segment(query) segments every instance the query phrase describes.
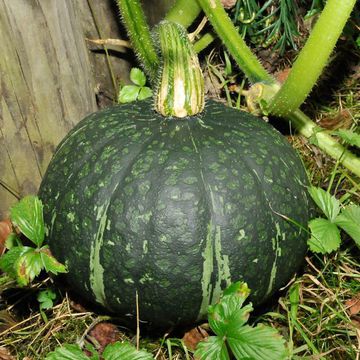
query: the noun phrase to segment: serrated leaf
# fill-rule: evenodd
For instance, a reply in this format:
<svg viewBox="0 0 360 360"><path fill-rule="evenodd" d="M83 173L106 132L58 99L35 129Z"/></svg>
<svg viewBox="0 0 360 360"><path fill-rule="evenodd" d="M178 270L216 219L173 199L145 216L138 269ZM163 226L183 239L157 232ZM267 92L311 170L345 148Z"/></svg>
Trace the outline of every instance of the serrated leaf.
<svg viewBox="0 0 360 360"><path fill-rule="evenodd" d="M7 238L5 242L5 247L8 249L12 249L13 247L17 247L22 246L22 243L20 239L16 233L10 233Z"/></svg>
<svg viewBox="0 0 360 360"><path fill-rule="evenodd" d="M62 346L57 348L46 356L45 360L89 360L89 359L82 351L78 345L72 344L65 344ZM97 359L99 358L98 356Z"/></svg>
<svg viewBox="0 0 360 360"><path fill-rule="evenodd" d="M155 358L151 354L143 350L137 350L134 346L129 343L125 342L124 343L116 342L117 343L110 344L106 347L102 355L105 360L152 360Z"/></svg>
<svg viewBox="0 0 360 360"><path fill-rule="evenodd" d="M199 342L197 346L196 350L194 354L195 358L201 360L231 360L224 340L217 336L210 336L203 341Z"/></svg>
<svg viewBox="0 0 360 360"><path fill-rule="evenodd" d="M261 324L254 327L246 325L238 329L237 333L232 334L232 336L227 338L228 344L236 359L246 359L246 358L254 360L279 360L286 359L285 341L279 334L276 329Z"/></svg>
<svg viewBox="0 0 360 360"><path fill-rule="evenodd" d="M360 149L360 134L354 132L354 131L347 129L340 129L336 131L335 134L341 137L344 141L350 145L359 147Z"/></svg>
<svg viewBox="0 0 360 360"><path fill-rule="evenodd" d="M15 263L16 278L17 282L20 286L25 286L29 284L35 277L39 275L43 267L40 253L34 248L29 248L29 250L20 256Z"/></svg>
<svg viewBox="0 0 360 360"><path fill-rule="evenodd" d="M17 226L22 233L37 246L40 247L44 240L44 236L45 230L43 216L43 206L41 200L37 197L32 195L28 195L22 199L10 209L10 217L13 224Z"/></svg>
<svg viewBox="0 0 360 360"><path fill-rule="evenodd" d="M24 254L29 251L33 251L33 248L24 246L18 246L12 248L0 257L0 269L1 269L13 278L16 279L17 277L17 273L15 267L15 265L19 258Z"/></svg>
<svg viewBox="0 0 360 360"><path fill-rule="evenodd" d="M57 261L54 257L49 250L47 246L45 246L39 250L43 267L48 273L54 273L52 274L56 275L59 273L66 273L67 271L66 266Z"/></svg>
<svg viewBox="0 0 360 360"><path fill-rule="evenodd" d="M360 247L360 206L354 205L350 205L345 208L342 211L335 220L335 223L340 227L354 240L356 244Z"/></svg>
<svg viewBox="0 0 360 360"><path fill-rule="evenodd" d="M138 68L135 67L131 69L130 74L130 80L135 84L141 87L145 86L146 82L146 77L143 71Z"/></svg>
<svg viewBox="0 0 360 360"><path fill-rule="evenodd" d="M37 296L37 299L40 304L40 309L43 310L51 309L53 306L53 300L57 299L56 298L56 295L54 291L50 289L48 289L46 290L40 291Z"/></svg>
<svg viewBox="0 0 360 360"><path fill-rule="evenodd" d="M143 100L152 96L153 94L152 90L148 87L142 87L139 92L138 99L139 100Z"/></svg>
<svg viewBox="0 0 360 360"><path fill-rule="evenodd" d="M340 234L338 227L333 223L326 219L320 218L310 220L309 225L311 232L311 238L307 241L311 251L324 254L329 253L338 249L340 245L341 241Z"/></svg>
<svg viewBox="0 0 360 360"><path fill-rule="evenodd" d="M339 213L340 211L340 202L333 196L329 194L329 193L322 189L317 187L311 186L308 191L314 201L328 219L332 222L333 222Z"/></svg>
<svg viewBox="0 0 360 360"><path fill-rule="evenodd" d="M240 282L230 285L231 286L224 291L223 295L217 304L209 307L208 314L209 325L214 332L220 337L225 336L232 332L239 327L243 326L247 321L253 308L251 304L249 304L243 307L243 304L250 292L246 284Z"/></svg>
<svg viewBox="0 0 360 360"><path fill-rule="evenodd" d="M120 103L126 103L133 102L137 100L140 89L140 87L136 85L125 85L120 91L118 99L119 104Z"/></svg>

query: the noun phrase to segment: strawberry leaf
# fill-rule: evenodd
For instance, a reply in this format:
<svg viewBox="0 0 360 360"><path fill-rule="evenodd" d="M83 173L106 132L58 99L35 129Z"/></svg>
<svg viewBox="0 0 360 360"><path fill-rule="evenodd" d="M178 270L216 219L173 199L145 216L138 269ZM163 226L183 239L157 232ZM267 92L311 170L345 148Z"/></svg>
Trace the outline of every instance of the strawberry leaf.
<svg viewBox="0 0 360 360"><path fill-rule="evenodd" d="M154 360L154 357L149 353L143 350L137 350L134 346L129 343L125 342L123 343L117 342L112 344L107 345L102 355L104 360Z"/></svg>
<svg viewBox="0 0 360 360"><path fill-rule="evenodd" d="M57 348L46 356L45 360L89 360L89 356L88 358L82 351L78 345L72 344L65 344L62 346ZM98 360L99 358L97 355L92 357L93 360Z"/></svg>
<svg viewBox="0 0 360 360"><path fill-rule="evenodd" d="M31 241L38 247L40 247L44 240L44 236L45 232L43 216L43 206L40 199L35 196L29 195L22 199L10 209L10 218L14 225L18 227L21 232Z"/></svg>
<svg viewBox="0 0 360 360"><path fill-rule="evenodd" d="M142 87L140 90L138 97L138 100L143 100L152 96L152 90L148 87Z"/></svg>
<svg viewBox="0 0 360 360"><path fill-rule="evenodd" d="M40 255L42 263L42 267L49 273L54 273L52 274L56 275L59 273L66 273L67 271L66 266L57 261L53 256L47 246L45 246L40 249Z"/></svg>
<svg viewBox="0 0 360 360"><path fill-rule="evenodd" d="M231 360L224 340L217 336L210 336L203 341L199 342L196 350L194 354L195 358L201 360Z"/></svg>
<svg viewBox="0 0 360 360"><path fill-rule="evenodd" d="M225 336L234 329L243 326L247 321L253 308L250 303L243 308L243 304L250 292L246 284L239 282L231 284L224 292L223 295L218 303L209 307L208 314L209 324L213 331L220 337Z"/></svg>
<svg viewBox="0 0 360 360"><path fill-rule="evenodd" d="M340 245L341 241L340 234L338 227L333 223L326 219L321 218L317 218L309 221L309 227L311 231L311 238L307 241L311 251L324 254L329 253L338 249Z"/></svg>
<svg viewBox="0 0 360 360"><path fill-rule="evenodd" d="M53 290L49 289L45 289L47 290L43 290L38 293L37 299L40 305L39 306L40 310L44 310L51 309L53 306L53 300L57 299L56 298L56 294Z"/></svg>
<svg viewBox="0 0 360 360"><path fill-rule="evenodd" d="M42 269L42 263L41 256L38 250L32 248L28 248L28 250L19 256L15 263L16 279L19 285L24 286L28 285L35 277L39 275Z"/></svg>
<svg viewBox="0 0 360 360"><path fill-rule="evenodd" d="M246 359L246 358L254 360L279 360L286 359L285 341L278 333L276 329L261 324L254 327L247 325L241 327L237 327L235 332L231 333L227 339L230 348L236 359Z"/></svg>
<svg viewBox="0 0 360 360"><path fill-rule="evenodd" d="M17 246L12 248L0 257L0 269L7 273L10 276L15 279L17 278L17 273L15 268L15 264L20 257L24 254L29 251L33 251L34 250L30 247L22 246Z"/></svg>
<svg viewBox="0 0 360 360"><path fill-rule="evenodd" d="M332 222L334 222L335 218L336 218L340 211L340 202L335 197L331 195L323 189L312 186L309 189L309 193L314 201L328 219Z"/></svg>
<svg viewBox="0 0 360 360"><path fill-rule="evenodd" d="M121 88L118 99L119 104L120 103L126 103L133 102L137 100L140 89L140 87L136 85L125 85L125 86Z"/></svg>
<svg viewBox="0 0 360 360"><path fill-rule="evenodd" d="M138 68L135 67L131 69L130 74L130 79L134 84L139 86L141 87L145 86L146 82L146 77L143 71L142 71Z"/></svg>
<svg viewBox="0 0 360 360"><path fill-rule="evenodd" d="M335 223L341 228L354 240L356 244L360 247L360 206L354 205L350 205L345 208L342 211L335 220Z"/></svg>

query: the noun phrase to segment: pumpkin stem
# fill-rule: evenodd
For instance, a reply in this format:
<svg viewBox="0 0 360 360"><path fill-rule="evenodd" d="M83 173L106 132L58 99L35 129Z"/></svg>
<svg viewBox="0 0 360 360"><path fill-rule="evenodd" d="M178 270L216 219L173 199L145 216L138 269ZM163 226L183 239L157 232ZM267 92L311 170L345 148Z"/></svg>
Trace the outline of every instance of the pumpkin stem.
<svg viewBox="0 0 360 360"><path fill-rule="evenodd" d="M163 63L161 68L160 81L155 100L155 105L156 111L165 116L183 117L190 116L200 113L204 107L204 80L197 56L189 40L185 28L178 24L168 21L162 21L158 27L158 34L162 56Z"/></svg>

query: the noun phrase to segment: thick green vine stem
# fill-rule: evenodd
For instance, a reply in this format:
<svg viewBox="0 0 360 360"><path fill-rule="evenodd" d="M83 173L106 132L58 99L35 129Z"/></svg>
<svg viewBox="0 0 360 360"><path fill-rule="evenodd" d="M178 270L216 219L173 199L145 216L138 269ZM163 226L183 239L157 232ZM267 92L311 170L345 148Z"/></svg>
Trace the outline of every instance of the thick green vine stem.
<svg viewBox="0 0 360 360"><path fill-rule="evenodd" d="M196 1L182 0L177 0L175 3L165 16L165 20L177 23L181 25L186 28L188 28L198 16L201 12L201 8Z"/></svg>
<svg viewBox="0 0 360 360"><path fill-rule="evenodd" d="M303 136L313 139L313 142L322 150L333 158L337 160L356 175L360 177L360 159L354 154L349 151L337 141L322 128L318 126L309 118L303 113L299 110L297 110L286 117Z"/></svg>
<svg viewBox="0 0 360 360"><path fill-rule="evenodd" d="M234 58L241 69L252 83L261 82L274 83L275 81L271 75L266 71L259 61L246 44L234 26L223 7L220 0L197 0L203 10L208 18L218 36L221 38L227 49Z"/></svg>
<svg viewBox="0 0 360 360"><path fill-rule="evenodd" d="M269 105L269 113L279 116L284 116L289 114L296 110L304 101L317 81L327 63L328 59L336 44L355 4L356 0L328 0L323 11L293 66L287 79L279 91L274 97Z"/></svg>
<svg viewBox="0 0 360 360"><path fill-rule="evenodd" d="M117 0L117 4L124 24L126 28L132 45L135 52L139 58L142 65L152 84L156 83L157 74L158 72L159 60L148 25L147 24L145 16L139 1L137 0Z"/></svg>
<svg viewBox="0 0 360 360"><path fill-rule="evenodd" d="M182 117L194 115L201 112L204 107L204 80L197 56L189 40L186 30L181 25L167 21L162 21L158 27L158 33L162 56L162 66L161 70L160 83L157 90L155 106L157 112L165 116L169 116Z"/></svg>

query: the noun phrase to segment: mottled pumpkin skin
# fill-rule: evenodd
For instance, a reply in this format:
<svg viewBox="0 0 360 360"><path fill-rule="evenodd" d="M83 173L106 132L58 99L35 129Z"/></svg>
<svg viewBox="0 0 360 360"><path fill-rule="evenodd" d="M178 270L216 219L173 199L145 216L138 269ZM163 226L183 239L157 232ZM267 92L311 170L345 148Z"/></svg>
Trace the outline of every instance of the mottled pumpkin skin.
<svg viewBox="0 0 360 360"><path fill-rule="evenodd" d="M44 203L44 215L48 230L47 237L52 253L69 267L67 278L74 289L86 298L102 305L121 316L135 316L135 298L137 290L139 298L140 318L159 327L192 323L205 317L208 305L217 300L221 292L229 283L243 278L252 290L251 300L256 304L263 302L290 279L302 263L306 249L307 234L293 223L285 220L281 214L306 227L309 217L309 204L306 190L307 178L302 163L293 149L279 133L260 119L209 100L202 115L179 120L161 117L154 112L148 100L114 107L92 114L79 123L60 144L46 172L39 194Z"/></svg>

